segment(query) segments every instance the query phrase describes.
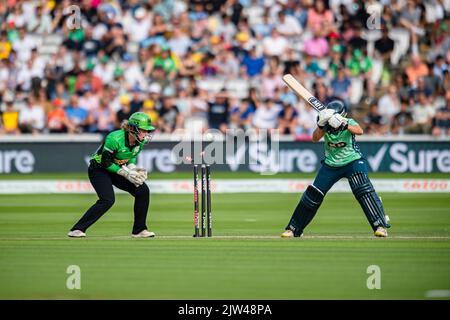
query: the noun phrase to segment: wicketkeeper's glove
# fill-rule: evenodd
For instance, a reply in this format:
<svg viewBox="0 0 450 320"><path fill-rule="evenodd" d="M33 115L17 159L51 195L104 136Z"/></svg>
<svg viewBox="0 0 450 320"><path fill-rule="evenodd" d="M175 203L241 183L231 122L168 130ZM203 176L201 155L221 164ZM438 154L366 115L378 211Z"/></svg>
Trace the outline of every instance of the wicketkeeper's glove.
<svg viewBox="0 0 450 320"><path fill-rule="evenodd" d="M138 187L144 183L145 179L143 175L137 171L135 170L130 170L127 166L123 165L116 173L124 177L129 181L135 185L137 187Z"/></svg>
<svg viewBox="0 0 450 320"><path fill-rule="evenodd" d="M127 165L128 169L137 171L140 175L141 174L145 181L146 180L147 180L148 175L147 171L143 168L142 167L138 167L134 164L129 164Z"/></svg>

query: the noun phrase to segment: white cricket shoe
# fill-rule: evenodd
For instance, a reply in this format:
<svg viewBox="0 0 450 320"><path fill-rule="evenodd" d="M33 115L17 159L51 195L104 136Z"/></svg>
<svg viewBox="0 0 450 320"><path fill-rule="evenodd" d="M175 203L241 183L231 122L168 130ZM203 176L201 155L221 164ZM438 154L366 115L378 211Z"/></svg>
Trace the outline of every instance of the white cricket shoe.
<svg viewBox="0 0 450 320"><path fill-rule="evenodd" d="M388 235L387 230L383 227L378 227L376 231L374 233L375 236L378 237L387 237Z"/></svg>
<svg viewBox="0 0 450 320"><path fill-rule="evenodd" d="M295 236L293 232L294 231L287 229L289 230L287 230L281 234L281 237L284 238L294 238ZM303 232L300 236L301 237L303 236Z"/></svg>
<svg viewBox="0 0 450 320"><path fill-rule="evenodd" d="M155 233L147 230L144 230L139 233L137 234L132 234L132 237L135 238L150 238L155 237Z"/></svg>
<svg viewBox="0 0 450 320"><path fill-rule="evenodd" d="M293 232L291 230L288 230L284 231L281 235L282 238L293 238L294 236Z"/></svg>
<svg viewBox="0 0 450 320"><path fill-rule="evenodd" d="M74 231L70 231L68 234L69 237L78 238L86 237L86 234L80 230L72 230Z"/></svg>

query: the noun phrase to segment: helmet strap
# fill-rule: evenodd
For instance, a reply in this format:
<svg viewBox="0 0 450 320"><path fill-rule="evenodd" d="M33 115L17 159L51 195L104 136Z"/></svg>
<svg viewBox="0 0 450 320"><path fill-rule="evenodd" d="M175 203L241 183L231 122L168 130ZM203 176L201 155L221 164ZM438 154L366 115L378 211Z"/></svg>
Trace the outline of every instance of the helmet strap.
<svg viewBox="0 0 450 320"><path fill-rule="evenodd" d="M140 144L141 140L139 138L139 129L135 126L130 126L130 132L137 142L138 141Z"/></svg>
<svg viewBox="0 0 450 320"><path fill-rule="evenodd" d="M130 131L133 136L139 143L143 142L145 143L149 143L151 140L153 136L153 133L150 132L143 137L145 138L141 139L139 137L140 131L138 127L134 126L131 126L131 130Z"/></svg>

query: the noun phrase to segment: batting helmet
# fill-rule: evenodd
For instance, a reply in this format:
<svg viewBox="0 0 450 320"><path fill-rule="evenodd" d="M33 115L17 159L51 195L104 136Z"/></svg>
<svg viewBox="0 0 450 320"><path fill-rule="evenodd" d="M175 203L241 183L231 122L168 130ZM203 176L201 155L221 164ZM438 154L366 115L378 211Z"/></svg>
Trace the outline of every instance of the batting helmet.
<svg viewBox="0 0 450 320"><path fill-rule="evenodd" d="M327 109L331 109L335 111L335 113L337 113L343 116L344 118L347 114L347 110L345 106L342 101L338 100L333 100L327 105Z"/></svg>

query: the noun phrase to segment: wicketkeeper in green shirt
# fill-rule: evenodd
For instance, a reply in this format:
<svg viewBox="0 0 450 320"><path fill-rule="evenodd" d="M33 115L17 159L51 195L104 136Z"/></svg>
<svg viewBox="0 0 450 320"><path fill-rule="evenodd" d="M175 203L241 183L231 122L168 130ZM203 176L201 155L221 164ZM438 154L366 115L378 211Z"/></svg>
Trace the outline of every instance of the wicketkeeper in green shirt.
<svg viewBox="0 0 450 320"><path fill-rule="evenodd" d="M324 137L325 158L312 185L308 186L295 210L289 223L281 237L300 237L303 233L304 228L312 221L326 194L334 184L342 178L347 178L353 193L363 210L375 236L382 237L387 237L387 230L390 226L385 217L383 206L368 176L368 168L367 161L362 155L355 141L355 135L363 135L363 130L354 119L346 118L346 109L342 101L336 100L329 103L326 108L319 113L317 127L312 136L313 142L317 142Z"/></svg>
<svg viewBox="0 0 450 320"><path fill-rule="evenodd" d="M92 156L88 170L89 179L99 198L95 204L90 207L82 217L72 228L68 234L69 237L85 237L87 229L112 207L115 201L114 186L129 193L135 197L134 212L134 224L132 230L132 237L142 238L155 237L154 233L147 230L146 221L149 204L149 189L145 182L148 173L142 168L136 167L137 157L146 143L150 142L154 129L149 117L144 112L136 112L131 115L129 119L123 122L121 128L108 134L101 145Z"/></svg>

